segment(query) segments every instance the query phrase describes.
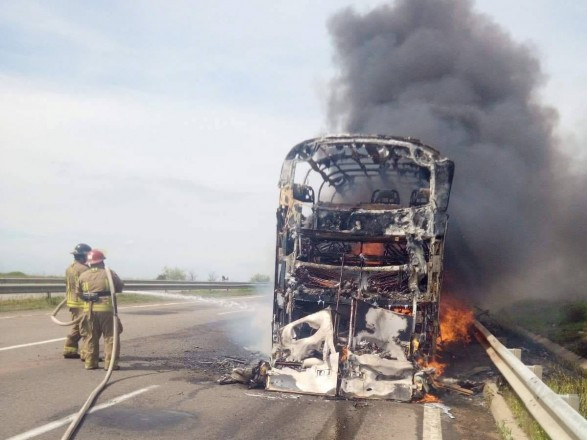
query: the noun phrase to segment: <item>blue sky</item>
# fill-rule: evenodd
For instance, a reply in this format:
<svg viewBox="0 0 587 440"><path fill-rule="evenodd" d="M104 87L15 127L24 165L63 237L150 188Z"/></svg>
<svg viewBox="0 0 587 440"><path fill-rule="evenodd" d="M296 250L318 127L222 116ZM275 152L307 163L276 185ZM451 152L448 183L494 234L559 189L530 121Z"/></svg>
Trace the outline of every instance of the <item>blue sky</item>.
<svg viewBox="0 0 587 440"><path fill-rule="evenodd" d="M271 273L278 174L285 154L295 143L328 131L325 109L329 82L336 72L325 21L340 8L350 5L363 12L381 3L373 1L209 1L2 1L0 5L0 182L0 271L19 270L41 274L60 274L69 260L68 251L80 240L107 251L111 265L124 277L154 277L165 264L195 271L204 280L210 271L243 280L256 272ZM478 0L476 9L493 17L517 40L531 45L540 56L548 78L542 98L560 112L560 134L566 149L585 157L587 84L587 29L587 3L579 2L560 3L546 0ZM585 160L579 160L575 172L585 172Z"/></svg>

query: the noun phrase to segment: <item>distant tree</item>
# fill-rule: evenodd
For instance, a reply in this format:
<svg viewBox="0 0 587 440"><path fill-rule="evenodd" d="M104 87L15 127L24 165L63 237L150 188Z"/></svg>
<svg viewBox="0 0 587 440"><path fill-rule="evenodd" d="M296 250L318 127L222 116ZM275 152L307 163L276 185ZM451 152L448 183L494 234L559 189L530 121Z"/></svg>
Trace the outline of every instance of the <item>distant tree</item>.
<svg viewBox="0 0 587 440"><path fill-rule="evenodd" d="M0 272L0 277L27 277L28 275L23 272L19 271L11 271L13 272L1 273Z"/></svg>
<svg viewBox="0 0 587 440"><path fill-rule="evenodd" d="M170 267L164 266L162 273L157 276L156 280L168 280L181 281L185 281L187 277L185 271L177 267Z"/></svg>
<svg viewBox="0 0 587 440"><path fill-rule="evenodd" d="M196 281L197 279L197 275L195 271L191 270L189 271L188 272L188 277L190 281Z"/></svg>
<svg viewBox="0 0 587 440"><path fill-rule="evenodd" d="M216 282L218 279L218 277L216 273L212 271L208 273L208 281L211 282Z"/></svg>
<svg viewBox="0 0 587 440"><path fill-rule="evenodd" d="M254 274L250 279L250 282L257 283L265 283L270 282L270 276L264 274L256 273L258 274Z"/></svg>

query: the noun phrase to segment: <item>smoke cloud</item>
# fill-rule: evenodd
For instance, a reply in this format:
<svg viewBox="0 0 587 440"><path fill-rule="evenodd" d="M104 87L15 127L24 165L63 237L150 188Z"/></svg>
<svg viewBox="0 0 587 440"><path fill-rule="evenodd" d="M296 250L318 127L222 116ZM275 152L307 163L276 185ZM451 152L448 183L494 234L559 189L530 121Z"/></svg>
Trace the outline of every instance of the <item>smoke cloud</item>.
<svg viewBox="0 0 587 440"><path fill-rule="evenodd" d="M585 296L586 272L580 268L586 260L585 217L587 197L576 188L583 176L568 176L566 159L559 153L553 132L557 123L557 111L540 103L537 93L545 80L539 60L529 47L518 43L488 17L475 12L471 0L399 0L392 5L381 6L363 15L346 8L330 19L329 28L335 47L335 62L339 71L332 83L329 105L330 129L361 133L377 133L417 137L456 162L456 172L449 210L451 217L447 239L445 290L475 296L477 300L533 296Z"/></svg>

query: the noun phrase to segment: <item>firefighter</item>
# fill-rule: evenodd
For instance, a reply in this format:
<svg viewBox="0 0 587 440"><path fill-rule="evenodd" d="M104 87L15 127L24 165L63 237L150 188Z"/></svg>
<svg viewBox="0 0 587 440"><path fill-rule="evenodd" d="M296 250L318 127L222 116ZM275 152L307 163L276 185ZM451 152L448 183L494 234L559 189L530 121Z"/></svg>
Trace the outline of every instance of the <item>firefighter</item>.
<svg viewBox="0 0 587 440"><path fill-rule="evenodd" d="M86 263L87 254L91 251L91 247L85 243L81 243L76 246L72 252L74 259L73 263L65 271L67 306L71 312L72 322L82 315L84 303L77 295L76 291L76 287L80 275L89 269ZM78 322L72 326L70 333L67 335L63 353L64 358L73 359L81 358L78 352L78 343L82 340L81 356L83 360L84 354L83 336Z"/></svg>
<svg viewBox="0 0 587 440"><path fill-rule="evenodd" d="M88 255L87 264L91 267L79 277L77 288L78 295L84 300L84 315L80 324L86 333L85 354L85 369L90 370L97 369L99 360L99 340L103 335L104 341L104 369L108 370L112 355L114 338L113 319L113 307L107 275L104 264L105 256L100 250L92 250ZM111 271L115 293L122 292L124 284L115 272ZM119 334L122 333L122 324L118 321ZM119 356L120 342L117 347L116 360ZM119 369L116 363L112 369Z"/></svg>

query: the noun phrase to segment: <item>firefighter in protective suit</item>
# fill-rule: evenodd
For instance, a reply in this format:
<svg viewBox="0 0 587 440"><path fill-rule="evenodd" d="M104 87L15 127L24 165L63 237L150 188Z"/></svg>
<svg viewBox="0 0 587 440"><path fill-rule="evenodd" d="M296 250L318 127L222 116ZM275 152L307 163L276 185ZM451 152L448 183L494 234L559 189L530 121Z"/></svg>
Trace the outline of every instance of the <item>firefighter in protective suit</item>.
<svg viewBox="0 0 587 440"><path fill-rule="evenodd" d="M84 243L79 243L72 252L74 259L73 263L65 271L67 306L71 312L72 322L82 315L84 303L76 294L76 288L80 275L90 268L85 264L87 255L91 250L90 246ZM84 358L84 346L83 335L78 322L72 326L69 334L67 335L63 353L64 358L80 358L80 354L82 359ZM78 343L82 340L80 353L78 352Z"/></svg>
<svg viewBox="0 0 587 440"><path fill-rule="evenodd" d="M86 336L85 351L85 369L90 370L97 369L99 360L99 338L104 337L104 370L108 369L112 356L114 338L113 319L113 307L107 275L104 264L105 256L100 250L92 250L87 257L87 264L91 267L78 278L77 293L84 301L84 315L80 324L84 330ZM122 292L124 284L115 272L111 271L114 288L116 293ZM119 334L122 333L122 324L118 322ZM116 354L116 360L119 356L120 342ZM119 369L116 363L112 369Z"/></svg>

